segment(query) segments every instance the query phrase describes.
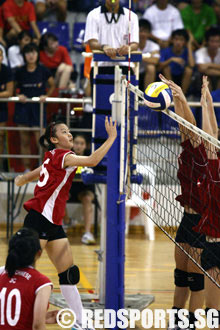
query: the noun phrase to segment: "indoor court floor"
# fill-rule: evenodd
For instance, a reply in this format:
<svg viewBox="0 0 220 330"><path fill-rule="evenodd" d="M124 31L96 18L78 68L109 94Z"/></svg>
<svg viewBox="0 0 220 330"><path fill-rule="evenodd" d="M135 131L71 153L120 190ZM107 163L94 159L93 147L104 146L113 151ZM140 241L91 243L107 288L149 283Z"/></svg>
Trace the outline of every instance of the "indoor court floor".
<svg viewBox="0 0 220 330"><path fill-rule="evenodd" d="M146 308L154 309L156 308L168 309L172 307L173 294L174 290L173 277L174 265L174 244L160 231L156 229L156 237L155 241L150 241L142 234L130 234L126 239L126 253L125 276L125 294L152 294L155 298L155 302ZM99 245L91 246L82 245L80 241L80 236L73 236L69 235L69 239L71 244L75 263L79 266L81 273L81 279L78 287L80 292L87 293L89 290L93 290L97 284L98 279L97 274L98 267L97 254L93 251L98 249ZM44 252L35 267L50 278L54 285L54 292L59 292L58 278L54 267L48 258L46 252ZM0 234L0 265L4 264L7 251L7 242L5 238L6 232L1 229ZM62 329L57 325L47 325L45 329L54 330ZM136 329L143 329L138 322ZM56 309L54 306L50 305L50 309Z"/></svg>

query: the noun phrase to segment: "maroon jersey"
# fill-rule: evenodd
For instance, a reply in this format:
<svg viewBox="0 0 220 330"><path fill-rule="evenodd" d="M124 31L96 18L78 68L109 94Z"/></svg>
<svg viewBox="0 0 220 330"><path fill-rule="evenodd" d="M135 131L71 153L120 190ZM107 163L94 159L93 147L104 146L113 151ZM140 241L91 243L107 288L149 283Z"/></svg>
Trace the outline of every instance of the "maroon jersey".
<svg viewBox="0 0 220 330"><path fill-rule="evenodd" d="M64 216L66 203L69 197L69 191L71 187L72 183L77 167L72 167L64 168L64 160L66 155L71 154L75 154L71 151L60 149L54 149L54 150L46 152L39 179L34 191L34 198L31 199L24 203L24 207L28 212L32 209L40 213L52 223L58 225L62 225L62 220Z"/></svg>
<svg viewBox="0 0 220 330"><path fill-rule="evenodd" d="M220 236L220 159L215 159L213 160L209 160L209 175L203 178L203 179L200 183L200 187L199 191L200 197L205 206L199 224L195 227L193 229L198 232L212 237L219 238Z"/></svg>
<svg viewBox="0 0 220 330"><path fill-rule="evenodd" d="M177 175L180 182L181 188L181 195L177 196L176 199L183 207L186 205L194 210L198 213L201 214L204 206L199 197L199 193L198 191L199 187L198 185L202 179L206 174L208 162L207 156L203 142L196 148L194 148L189 139L181 143L183 150L178 159L179 169Z"/></svg>
<svg viewBox="0 0 220 330"><path fill-rule="evenodd" d="M14 276L11 279L4 270L0 275L0 329L5 330L13 329L26 330L32 330L33 318L33 311L36 295L41 288L48 285L52 286L51 281L47 277L36 270L32 267L28 267L16 271Z"/></svg>

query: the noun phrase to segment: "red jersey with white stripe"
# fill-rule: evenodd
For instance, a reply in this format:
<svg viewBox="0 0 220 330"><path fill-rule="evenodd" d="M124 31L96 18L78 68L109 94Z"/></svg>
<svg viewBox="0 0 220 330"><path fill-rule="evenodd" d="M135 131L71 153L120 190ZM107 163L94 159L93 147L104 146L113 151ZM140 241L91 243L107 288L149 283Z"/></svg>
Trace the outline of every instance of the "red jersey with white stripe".
<svg viewBox="0 0 220 330"><path fill-rule="evenodd" d="M5 271L0 274L0 329L3 330L15 329L24 330L32 330L33 318L33 311L36 294L45 286L53 286L51 282L47 277L31 267L26 267L28 268L23 268L16 271L14 276L10 278Z"/></svg>
<svg viewBox="0 0 220 330"><path fill-rule="evenodd" d="M205 207L203 211L202 216L197 226L193 228L196 231L212 237L219 238L220 236L220 159L209 160L208 166L209 168L209 176L206 177L201 181L199 190L200 196L203 200Z"/></svg>
<svg viewBox="0 0 220 330"><path fill-rule="evenodd" d="M179 169L177 175L180 182L182 194L176 197L176 199L183 207L186 205L194 210L199 214L201 214L204 206L199 196L198 188L198 184L206 174L208 161L206 151L202 142L198 147L194 148L191 143L189 139L188 139L181 144L183 150L178 159Z"/></svg>
<svg viewBox="0 0 220 330"><path fill-rule="evenodd" d="M64 160L67 154L75 154L71 151L62 149L54 149L54 150L46 152L39 179L34 191L34 198L31 199L24 203L24 207L28 212L32 209L40 213L47 219L52 223L58 225L62 225L62 220L65 214L65 210L66 202L69 198L69 191L71 187L72 183L77 167L72 167L64 168Z"/></svg>

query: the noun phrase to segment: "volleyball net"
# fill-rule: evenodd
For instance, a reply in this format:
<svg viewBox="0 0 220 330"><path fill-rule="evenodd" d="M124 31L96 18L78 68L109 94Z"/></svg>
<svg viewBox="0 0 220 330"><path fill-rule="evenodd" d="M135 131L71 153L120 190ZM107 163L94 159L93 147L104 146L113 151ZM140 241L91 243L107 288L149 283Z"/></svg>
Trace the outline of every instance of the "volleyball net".
<svg viewBox="0 0 220 330"><path fill-rule="evenodd" d="M214 260L220 264L220 258L215 252L212 244L220 244L219 208L220 202L220 182L218 178L218 163L211 161L207 175L207 161L204 156L208 154L210 158L216 158L220 147L220 142L202 130L185 120L174 112L174 109L156 112L143 105L144 95L137 87L127 82L126 79L122 79L122 95L124 88L130 94L129 98L138 99L139 107L138 114L134 129L137 133L137 140L135 137L132 146L133 152L129 151L128 160L131 170L142 175L142 180L141 184L133 183L131 179L132 175L125 180L127 199L133 201L146 215L161 230L183 251L187 254L192 261L220 288L220 279L219 269L215 267L211 271L207 272L202 265L201 260L206 252L206 259L210 260ZM195 238L189 224L183 228L191 242L191 246L176 241L176 234L183 217L184 209L180 204L184 205L184 200L181 201L181 191L180 182L178 178L181 174L182 181L192 180L191 189L197 185L200 185L199 194L191 193L191 198L194 198L194 205L205 206L203 219L199 223L201 228L206 222L206 229L209 235L205 236L199 233ZM186 144L190 143L187 153L183 159L178 157L183 150L181 144L181 135L184 139ZM179 170L181 163L178 164L178 158L180 162L185 162L185 167L188 166L188 170L180 174ZM202 142L205 152L203 159L200 150ZM206 180L208 175L212 175L213 180L211 182ZM197 232L201 231L198 225ZM207 221L206 217L212 219ZM130 109L130 113L135 109ZM196 162L191 162L193 158ZM200 147L195 149L194 146Z"/></svg>

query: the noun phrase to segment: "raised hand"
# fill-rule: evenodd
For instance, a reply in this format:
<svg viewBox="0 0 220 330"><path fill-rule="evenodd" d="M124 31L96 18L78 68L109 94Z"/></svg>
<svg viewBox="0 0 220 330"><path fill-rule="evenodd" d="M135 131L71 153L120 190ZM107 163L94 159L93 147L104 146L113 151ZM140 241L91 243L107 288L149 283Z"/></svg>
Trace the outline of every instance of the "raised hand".
<svg viewBox="0 0 220 330"><path fill-rule="evenodd" d="M117 136L117 131L116 124L117 126L116 120L113 125L112 117L110 117L109 121L107 116L106 115L105 122L105 127L109 137L111 137L115 139Z"/></svg>

